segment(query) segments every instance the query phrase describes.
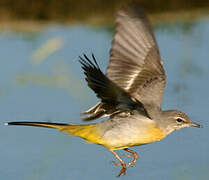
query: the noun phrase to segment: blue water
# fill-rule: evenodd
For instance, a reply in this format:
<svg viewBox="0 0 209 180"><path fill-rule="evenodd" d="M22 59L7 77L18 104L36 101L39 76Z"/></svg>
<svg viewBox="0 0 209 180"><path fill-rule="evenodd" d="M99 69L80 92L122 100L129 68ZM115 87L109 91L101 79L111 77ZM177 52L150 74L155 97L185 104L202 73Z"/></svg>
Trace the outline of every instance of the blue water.
<svg viewBox="0 0 209 180"><path fill-rule="evenodd" d="M97 145L85 144L83 140L63 134L51 129L28 127L9 127L2 124L8 121L21 120L58 122L81 123L80 113L93 105L98 101L95 95L87 86L77 57L83 53L90 55L94 53L103 71L104 71L108 63L109 51L113 33L106 27L95 28L82 25L70 26L52 25L42 30L30 33L10 31L0 33L0 124L0 180L66 180L89 179L93 180L104 179L114 179L120 169L110 162L114 159L113 155L104 148ZM163 109L180 109L188 114L192 120L204 126L202 129L192 128L187 128L173 133L162 141L144 146L131 148L139 152L139 159L134 168L129 168L126 176L122 176L121 179L160 180L185 180L208 179L209 175L209 122L209 95L209 17L188 23L181 22L170 24L162 23L154 28L167 76L167 82L163 102ZM38 52L48 52L43 47L50 49L46 44L54 39L51 44L61 44L57 48L41 58L37 56ZM119 154L123 154L122 150Z"/></svg>

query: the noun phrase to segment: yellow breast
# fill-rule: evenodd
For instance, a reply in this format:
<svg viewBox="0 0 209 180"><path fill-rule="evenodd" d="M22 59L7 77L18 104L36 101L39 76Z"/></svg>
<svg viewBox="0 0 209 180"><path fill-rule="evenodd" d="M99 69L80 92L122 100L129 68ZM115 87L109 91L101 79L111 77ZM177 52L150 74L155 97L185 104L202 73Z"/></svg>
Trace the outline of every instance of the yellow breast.
<svg viewBox="0 0 209 180"><path fill-rule="evenodd" d="M142 124L145 126L139 126L135 127L135 129L130 128L126 129L120 129L116 131L113 132L115 133L109 133L110 135L106 138L100 134L99 130L96 125L97 124L76 125L68 125L60 131L69 133L71 135L80 137L86 140L90 143L103 145L104 146L108 149L113 150L117 150L127 148L134 146L151 143L157 141L158 141L165 137L165 133L156 125L153 123L149 123L147 124Z"/></svg>
<svg viewBox="0 0 209 180"><path fill-rule="evenodd" d="M142 134L140 135L138 140L140 143L141 144L145 144L150 143L161 140L163 138L167 135L156 125L150 124L152 125L148 125L147 130L148 131L146 131Z"/></svg>
<svg viewBox="0 0 209 180"><path fill-rule="evenodd" d="M146 124L147 128L143 127L143 131L142 129L141 131L139 127L139 132L137 136L135 134L132 138L131 135L132 132L129 132L130 135L128 137L122 137L122 136L116 141L114 141L118 143L113 143L114 139L114 137L112 137L112 142L111 139L106 140L103 145L107 148L111 150L117 150L131 147L150 143L158 141L165 137L166 135L157 125L151 124ZM120 133L119 131L118 133Z"/></svg>

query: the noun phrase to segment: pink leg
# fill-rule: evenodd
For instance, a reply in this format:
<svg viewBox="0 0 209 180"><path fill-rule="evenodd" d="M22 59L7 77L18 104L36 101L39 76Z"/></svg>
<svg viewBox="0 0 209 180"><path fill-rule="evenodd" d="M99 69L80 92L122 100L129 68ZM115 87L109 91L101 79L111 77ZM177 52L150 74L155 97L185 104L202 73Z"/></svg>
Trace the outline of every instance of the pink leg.
<svg viewBox="0 0 209 180"><path fill-rule="evenodd" d="M120 161L120 165L119 163L116 163L114 162L115 167L116 166L122 166L122 168L117 176L118 177L120 177L121 173L122 174L126 175L127 166L126 165L122 159L113 151L111 151L116 158Z"/></svg>
<svg viewBox="0 0 209 180"><path fill-rule="evenodd" d="M133 157L132 161L128 164L128 167L132 165L135 165L135 163L138 158L138 154L134 151L130 149L126 148L124 150L132 154L130 155L124 155L127 157Z"/></svg>

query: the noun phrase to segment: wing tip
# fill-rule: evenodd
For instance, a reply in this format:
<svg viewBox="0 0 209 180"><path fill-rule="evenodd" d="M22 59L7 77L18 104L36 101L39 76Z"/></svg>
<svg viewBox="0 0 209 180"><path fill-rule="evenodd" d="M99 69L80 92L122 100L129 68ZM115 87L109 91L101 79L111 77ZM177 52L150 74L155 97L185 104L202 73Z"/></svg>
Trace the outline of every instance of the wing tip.
<svg viewBox="0 0 209 180"><path fill-rule="evenodd" d="M83 57L81 56L79 56L79 61L82 66L82 69L84 69L84 71L87 71L87 69L96 69L100 71L101 71L101 70L98 63L97 62L95 55L92 53L91 55L93 60L92 60L84 53L83 52Z"/></svg>

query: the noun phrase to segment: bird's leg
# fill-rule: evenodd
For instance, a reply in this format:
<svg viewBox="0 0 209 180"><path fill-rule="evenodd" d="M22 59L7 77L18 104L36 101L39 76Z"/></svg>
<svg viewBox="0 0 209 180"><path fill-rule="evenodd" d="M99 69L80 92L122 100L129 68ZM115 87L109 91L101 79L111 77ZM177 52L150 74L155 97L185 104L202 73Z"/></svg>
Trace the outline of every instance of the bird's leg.
<svg viewBox="0 0 209 180"><path fill-rule="evenodd" d="M126 148L124 150L132 154L130 155L125 155L123 156L129 157L133 157L132 161L128 164L128 167L132 165L134 166L137 159L138 159L138 155L137 152L134 151L130 149Z"/></svg>
<svg viewBox="0 0 209 180"><path fill-rule="evenodd" d="M115 166L122 166L122 168L117 176L118 177L120 177L121 173L122 174L126 175L126 171L127 167L125 163L116 153L117 152L111 151L116 158L120 161L120 165L119 163L115 163L113 160L113 162Z"/></svg>

